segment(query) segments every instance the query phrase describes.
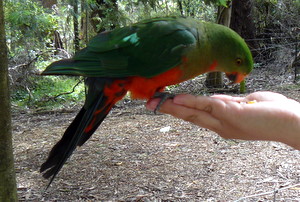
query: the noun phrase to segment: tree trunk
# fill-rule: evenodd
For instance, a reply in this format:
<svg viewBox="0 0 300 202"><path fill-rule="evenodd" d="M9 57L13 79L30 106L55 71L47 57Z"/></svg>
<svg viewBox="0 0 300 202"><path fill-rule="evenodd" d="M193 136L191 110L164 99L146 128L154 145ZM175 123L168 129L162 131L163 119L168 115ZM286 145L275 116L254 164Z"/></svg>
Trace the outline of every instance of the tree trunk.
<svg viewBox="0 0 300 202"><path fill-rule="evenodd" d="M101 24L99 20L96 18L100 18L103 22L107 17L109 19L110 27L110 29L114 29L118 23L118 17L116 18L112 18L112 16L117 14L118 10L118 7L117 0L106 1L104 0L96 0L97 4L97 6L95 7L91 7L92 11L90 18L90 20L95 32L99 33L104 31L106 30L105 27L101 26Z"/></svg>
<svg viewBox="0 0 300 202"><path fill-rule="evenodd" d="M79 51L80 49L80 44L79 46L80 41L79 36L79 22L78 18L79 14L78 7L78 0L72 0L74 14L73 15L73 21L74 37L74 47L75 53Z"/></svg>
<svg viewBox="0 0 300 202"><path fill-rule="evenodd" d="M182 1L181 0L177 0L178 9L179 9L181 16L184 16L183 10Z"/></svg>
<svg viewBox="0 0 300 202"><path fill-rule="evenodd" d="M231 28L244 38L247 39L254 39L256 30L252 14L253 0L233 0L232 3L232 13L230 27ZM250 48L251 49L255 49L257 48L257 44L255 40L249 40L251 41L246 41ZM252 54L255 56L255 53Z"/></svg>
<svg viewBox="0 0 300 202"><path fill-rule="evenodd" d="M254 39L255 37L255 27L252 15L252 12L253 0L233 0L232 3L232 13L230 27L231 28L235 31L242 37L246 39ZM249 40L251 41L246 41L249 46L252 50L257 48L257 44L255 40ZM240 85L240 93L245 93L246 91L245 81L242 81ZM258 53L256 53L252 51L252 54L254 55Z"/></svg>
<svg viewBox="0 0 300 202"><path fill-rule="evenodd" d="M41 0L42 6L45 8L51 9L53 5L57 4L57 0Z"/></svg>
<svg viewBox="0 0 300 202"><path fill-rule="evenodd" d="M0 110L0 201L17 201L16 181L15 176L14 164L12 142L11 123L10 104L9 87L8 78L8 68L7 49L5 36L4 21L3 6L3 2L4 1L0 0L0 62Z"/></svg>
<svg viewBox="0 0 300 202"><path fill-rule="evenodd" d="M85 0L81 0L81 13L83 14L81 18L81 28L80 26L81 31L80 31L81 33L81 37L80 35L81 40L84 44L85 46L87 45L89 40L88 35L88 10L86 8L86 4Z"/></svg>
<svg viewBox="0 0 300 202"><path fill-rule="evenodd" d="M207 88L223 88L224 85L223 74L222 72L210 72L212 73L208 73L206 79L205 84ZM229 0L227 3L228 7L220 6L218 8L218 12L217 23L220 24L224 25L228 27L229 27L230 23L231 15L231 3Z"/></svg>
<svg viewBox="0 0 300 202"><path fill-rule="evenodd" d="M56 29L54 32L54 47L56 50L59 49L64 49L62 40L58 31Z"/></svg>
<svg viewBox="0 0 300 202"><path fill-rule="evenodd" d="M227 1L227 6L229 7L219 6L218 9L218 14L217 23L220 24L221 24L228 27L230 26L231 18L232 8L230 0L228 3Z"/></svg>

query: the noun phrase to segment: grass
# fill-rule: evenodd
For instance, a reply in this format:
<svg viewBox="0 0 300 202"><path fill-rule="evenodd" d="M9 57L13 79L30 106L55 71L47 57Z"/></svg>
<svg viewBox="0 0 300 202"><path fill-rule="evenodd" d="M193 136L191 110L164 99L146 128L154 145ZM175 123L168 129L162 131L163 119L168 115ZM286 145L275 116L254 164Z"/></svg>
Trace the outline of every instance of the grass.
<svg viewBox="0 0 300 202"><path fill-rule="evenodd" d="M84 90L84 85L82 81L78 86L77 83L81 80L77 77L57 76L32 76L28 78L30 85L18 89L12 92L12 101L13 105L23 108L40 108L49 109L60 108L63 106L69 106L74 105L78 102L80 102L84 99L85 95Z"/></svg>

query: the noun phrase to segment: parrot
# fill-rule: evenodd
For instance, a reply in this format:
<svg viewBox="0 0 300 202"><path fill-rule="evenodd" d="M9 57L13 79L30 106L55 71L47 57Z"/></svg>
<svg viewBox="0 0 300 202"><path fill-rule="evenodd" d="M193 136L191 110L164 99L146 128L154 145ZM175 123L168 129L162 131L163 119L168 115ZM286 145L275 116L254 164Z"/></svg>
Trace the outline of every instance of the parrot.
<svg viewBox="0 0 300 202"><path fill-rule="evenodd" d="M89 139L106 117L114 105L129 92L132 99L141 99L148 100L156 97L161 98L161 104L168 96L163 92L166 86L177 84L208 72L224 72L232 83L240 83L253 70L253 59L250 50L244 40L235 32L229 28L222 25L190 18L178 17L163 17L144 20L131 25L100 33L90 40L87 46L78 52L70 59L64 59L51 63L40 75L60 75L81 76L85 77L86 95L85 103L73 121L67 128L62 137L51 150L46 161L41 166L40 171L46 179L50 178L48 188L76 147L82 145Z"/></svg>

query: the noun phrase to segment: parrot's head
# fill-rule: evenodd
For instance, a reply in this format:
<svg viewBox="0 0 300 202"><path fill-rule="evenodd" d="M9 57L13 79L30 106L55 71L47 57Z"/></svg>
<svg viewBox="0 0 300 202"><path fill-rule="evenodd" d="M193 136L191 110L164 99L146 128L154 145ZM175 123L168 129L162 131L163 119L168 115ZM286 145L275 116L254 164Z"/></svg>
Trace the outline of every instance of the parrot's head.
<svg viewBox="0 0 300 202"><path fill-rule="evenodd" d="M211 45L211 50L214 56L213 60L216 61L215 71L225 72L228 78L234 83L239 83L244 80L245 77L252 71L253 67L253 60L252 55L249 48L243 39L235 32L229 28L221 25L215 24L210 24L209 28L210 32L209 37Z"/></svg>

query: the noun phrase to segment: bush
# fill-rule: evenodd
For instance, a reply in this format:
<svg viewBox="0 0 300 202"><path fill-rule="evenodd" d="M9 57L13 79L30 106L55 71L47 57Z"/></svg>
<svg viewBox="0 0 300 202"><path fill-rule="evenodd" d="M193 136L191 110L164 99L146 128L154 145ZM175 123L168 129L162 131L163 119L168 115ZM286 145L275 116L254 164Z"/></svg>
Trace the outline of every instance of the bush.
<svg viewBox="0 0 300 202"><path fill-rule="evenodd" d="M70 106L74 105L78 102L81 102L85 96L84 91L84 86L81 78L76 77L58 76L35 76L28 77L32 86L26 86L17 90L12 92L12 100L13 104L19 107L32 108L44 108L48 109L57 108L61 107L62 105L66 106Z"/></svg>

